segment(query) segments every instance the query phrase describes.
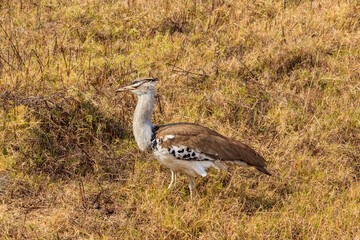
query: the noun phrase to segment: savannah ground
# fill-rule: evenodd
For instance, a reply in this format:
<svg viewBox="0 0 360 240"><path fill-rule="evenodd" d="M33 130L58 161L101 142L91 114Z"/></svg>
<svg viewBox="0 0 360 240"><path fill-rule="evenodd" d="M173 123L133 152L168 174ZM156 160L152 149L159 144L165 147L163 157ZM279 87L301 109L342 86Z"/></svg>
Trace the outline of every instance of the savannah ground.
<svg viewBox="0 0 360 240"><path fill-rule="evenodd" d="M360 1L297 0L283 1L151 1L139 0L117 1L41 1L2 1L0 8L0 239L334 239L360 239L360 107ZM186 178L179 177L176 186L169 190L170 171L157 163L150 153L139 152L131 132L132 115L137 99L129 94L115 94L114 90L139 77L156 77L160 79L153 122L157 124L176 122L198 123L250 145L267 159L272 178L253 169L233 168L226 172L210 171L207 177L197 179L197 197L190 199Z"/></svg>

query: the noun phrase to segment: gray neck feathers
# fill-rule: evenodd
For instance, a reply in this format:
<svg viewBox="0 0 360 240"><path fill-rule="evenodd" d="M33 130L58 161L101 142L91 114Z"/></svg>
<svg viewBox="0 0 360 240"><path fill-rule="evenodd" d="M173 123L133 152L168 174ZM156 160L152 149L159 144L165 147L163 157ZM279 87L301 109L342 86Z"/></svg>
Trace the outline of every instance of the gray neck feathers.
<svg viewBox="0 0 360 240"><path fill-rule="evenodd" d="M135 110L133 124L133 131L137 144L142 151L146 150L151 144L152 131L153 125L151 122L151 117L154 107L154 96L156 92L154 88L154 91L149 92L145 94L138 95L138 102Z"/></svg>

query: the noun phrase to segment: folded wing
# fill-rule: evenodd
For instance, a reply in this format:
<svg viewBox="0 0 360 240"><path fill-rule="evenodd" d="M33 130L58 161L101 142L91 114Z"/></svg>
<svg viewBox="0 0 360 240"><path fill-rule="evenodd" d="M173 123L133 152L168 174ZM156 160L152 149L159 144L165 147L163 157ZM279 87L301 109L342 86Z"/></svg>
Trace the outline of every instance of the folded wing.
<svg viewBox="0 0 360 240"><path fill-rule="evenodd" d="M268 175L272 175L265 169L266 165L266 161L261 155L246 145L239 141L228 138L208 128L196 124L184 123L177 123L173 124L170 124L157 127L156 136L157 139L161 139L161 144L163 148L168 149L170 154L171 154L179 159L187 160L220 161L226 163L243 163L241 165L246 165L255 167L260 171Z"/></svg>

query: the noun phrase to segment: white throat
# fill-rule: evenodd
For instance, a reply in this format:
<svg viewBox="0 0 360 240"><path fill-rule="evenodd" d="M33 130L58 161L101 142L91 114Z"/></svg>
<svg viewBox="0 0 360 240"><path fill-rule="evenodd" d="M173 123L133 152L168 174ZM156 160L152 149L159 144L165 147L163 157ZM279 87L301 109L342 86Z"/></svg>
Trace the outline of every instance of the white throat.
<svg viewBox="0 0 360 240"><path fill-rule="evenodd" d="M138 95L138 102L135 110L133 124L133 133L135 137L137 144L142 151L146 150L151 144L152 131L153 125L151 122L151 115L153 111L154 107L154 99L155 91L152 91L145 94Z"/></svg>

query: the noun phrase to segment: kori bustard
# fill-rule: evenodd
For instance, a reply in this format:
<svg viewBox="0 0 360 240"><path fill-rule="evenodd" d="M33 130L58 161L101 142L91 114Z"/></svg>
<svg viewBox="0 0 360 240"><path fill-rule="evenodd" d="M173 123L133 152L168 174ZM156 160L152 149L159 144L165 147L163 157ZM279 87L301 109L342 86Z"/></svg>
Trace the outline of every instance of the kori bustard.
<svg viewBox="0 0 360 240"><path fill-rule="evenodd" d="M192 196L195 189L195 177L199 175L205 177L207 174L206 170L210 167L220 170L226 170L227 167L232 165L245 166L251 166L268 175L272 175L266 169L266 162L261 155L246 145L236 140L228 138L206 127L200 125L189 123L177 123L162 125L153 125L151 122L151 117L154 107L154 99L156 92L155 86L159 80L156 78L143 78L133 82L128 86L116 90L116 92L130 91L138 96L138 102L134 113L133 126L133 131L138 147L143 151L150 149L160 163L167 167L171 170L171 181L168 188L170 188L176 180L176 171L185 174L189 180L190 195Z"/></svg>

